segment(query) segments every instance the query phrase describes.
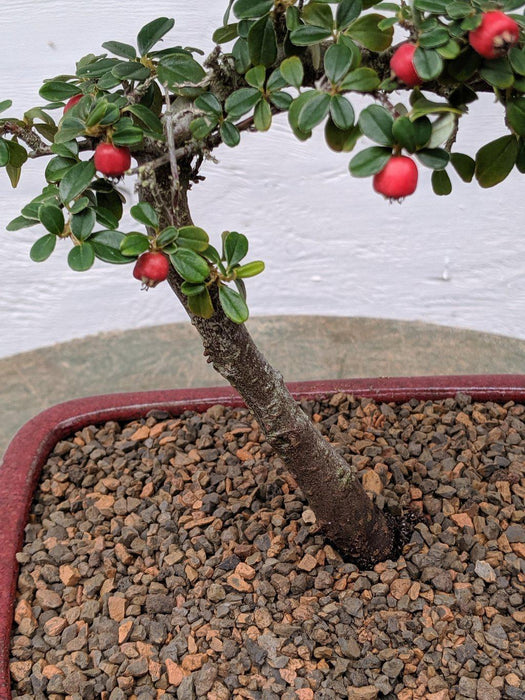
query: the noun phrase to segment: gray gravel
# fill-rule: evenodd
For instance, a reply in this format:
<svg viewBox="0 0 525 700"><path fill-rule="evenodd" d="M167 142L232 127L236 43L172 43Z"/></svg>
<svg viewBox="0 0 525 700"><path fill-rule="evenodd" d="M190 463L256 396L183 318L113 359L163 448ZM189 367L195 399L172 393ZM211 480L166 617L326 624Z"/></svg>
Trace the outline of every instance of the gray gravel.
<svg viewBox="0 0 525 700"><path fill-rule="evenodd" d="M315 518L294 481L267 444L249 412L215 406L202 415L191 413L175 418L158 412L128 425L91 426L58 444L44 469L22 550L11 660L13 698L28 700L225 699L250 698L254 700L425 699L525 700L525 406L478 404L463 396L437 403L412 401L397 407L336 395L328 402L303 402L303 408L360 473L362 482L380 507L399 513L410 508L425 515L400 558L363 571L343 561L318 533Z"/></svg>

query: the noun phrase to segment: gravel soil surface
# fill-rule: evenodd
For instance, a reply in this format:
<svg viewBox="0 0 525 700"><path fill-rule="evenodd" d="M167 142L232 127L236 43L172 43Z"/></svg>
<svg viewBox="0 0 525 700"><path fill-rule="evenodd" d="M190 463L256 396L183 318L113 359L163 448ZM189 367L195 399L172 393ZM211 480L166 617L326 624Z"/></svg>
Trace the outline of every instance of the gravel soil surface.
<svg viewBox="0 0 525 700"><path fill-rule="evenodd" d="M477 403L462 395L436 403L412 401L396 407L337 394L325 402L303 402L303 408L332 443L357 467L368 492L380 506L396 513L412 508L424 515L398 561L385 561L367 572L343 561L317 530L316 521L294 480L271 450L248 410L213 406L205 414L186 413L176 418L155 411L142 421L89 427L57 444L43 472L19 561L20 571L11 658L12 697L27 700L207 699L304 700L525 699L525 405Z"/></svg>

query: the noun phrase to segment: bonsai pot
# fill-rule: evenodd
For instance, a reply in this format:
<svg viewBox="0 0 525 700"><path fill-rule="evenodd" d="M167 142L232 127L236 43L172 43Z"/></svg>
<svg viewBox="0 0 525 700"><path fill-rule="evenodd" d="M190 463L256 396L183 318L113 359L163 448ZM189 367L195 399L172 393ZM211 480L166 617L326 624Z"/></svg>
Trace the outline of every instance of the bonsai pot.
<svg viewBox="0 0 525 700"><path fill-rule="evenodd" d="M232 407L242 406L243 402L237 393L230 389L222 388L145 392L97 396L62 403L41 413L24 425L13 438L0 465L0 700L11 700L9 667L10 643L18 568L16 553L21 549L32 497L38 483L41 468L57 442L76 431L89 425L111 421L127 421L143 417L154 409L165 411L174 416L189 410L201 412L216 404ZM340 392L381 402L403 402L411 399L436 400L453 397L458 393L468 394L476 401L489 401L503 403L510 401L525 402L525 375L481 375L469 376L364 379L295 383L289 386L296 399L316 399Z"/></svg>

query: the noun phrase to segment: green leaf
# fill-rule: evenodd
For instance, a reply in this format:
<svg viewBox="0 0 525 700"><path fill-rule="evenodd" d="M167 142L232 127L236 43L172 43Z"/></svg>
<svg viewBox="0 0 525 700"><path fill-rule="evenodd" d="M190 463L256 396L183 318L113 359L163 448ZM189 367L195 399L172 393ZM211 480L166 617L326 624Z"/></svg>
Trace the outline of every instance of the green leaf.
<svg viewBox="0 0 525 700"><path fill-rule="evenodd" d="M183 226L178 231L177 243L180 247L190 249L200 253L207 249L209 242L208 234L201 228L191 225L193 226Z"/></svg>
<svg viewBox="0 0 525 700"><path fill-rule="evenodd" d="M224 239L224 255L228 269L231 269L238 264L246 255L248 251L248 239L244 235L237 232L229 232Z"/></svg>
<svg viewBox="0 0 525 700"><path fill-rule="evenodd" d="M33 226L40 223L38 219L34 219L23 216L19 216L7 223L6 230L9 231L16 231Z"/></svg>
<svg viewBox="0 0 525 700"><path fill-rule="evenodd" d="M525 136L525 97L521 97L507 103L506 110L507 119L508 123L517 135L521 136Z"/></svg>
<svg viewBox="0 0 525 700"><path fill-rule="evenodd" d="M148 203L144 202L141 202L131 207L130 212L131 216L137 221L145 225L156 229L159 225L159 218L157 213L153 207Z"/></svg>
<svg viewBox="0 0 525 700"><path fill-rule="evenodd" d="M431 49L440 47L445 45L450 41L450 36L447 30L443 27L439 27L426 32L424 32L419 35L418 45L424 49Z"/></svg>
<svg viewBox="0 0 525 700"><path fill-rule="evenodd" d="M319 43L331 36L331 30L325 28L307 25L303 25L295 29L290 34L290 41L297 46L306 46Z"/></svg>
<svg viewBox="0 0 525 700"><path fill-rule="evenodd" d="M11 107L12 105L12 100L8 99L6 100L0 101L0 113L5 111Z"/></svg>
<svg viewBox="0 0 525 700"><path fill-rule="evenodd" d="M75 140L62 143L56 143L52 144L51 149L52 152L65 158L75 158L79 152L78 144Z"/></svg>
<svg viewBox="0 0 525 700"><path fill-rule="evenodd" d="M447 142L449 138L451 138L457 127L457 116L451 113L447 113L440 116L432 125L432 135L427 148L435 148Z"/></svg>
<svg viewBox="0 0 525 700"><path fill-rule="evenodd" d="M324 61L324 67L327 78L334 84L338 84L350 70L352 63L352 54L349 48L341 44L334 44L328 48L325 54Z"/></svg>
<svg viewBox="0 0 525 700"><path fill-rule="evenodd" d="M173 226L169 226L164 229L156 239L156 246L162 248L171 245L177 240L179 233L178 229Z"/></svg>
<svg viewBox="0 0 525 700"><path fill-rule="evenodd" d="M301 25L299 8L291 6L293 7L287 7L286 12L286 27L289 32L291 32L296 29Z"/></svg>
<svg viewBox="0 0 525 700"><path fill-rule="evenodd" d="M278 110L283 111L287 111L289 108L293 100L293 98L290 94L283 91L278 91L270 94L270 101Z"/></svg>
<svg viewBox="0 0 525 700"><path fill-rule="evenodd" d="M94 103L93 107L89 113L86 119L86 127L92 127L97 124L99 124L105 115L109 107L109 106L106 100L102 99Z"/></svg>
<svg viewBox="0 0 525 700"><path fill-rule="evenodd" d="M113 58L100 58L100 59L81 66L77 68L77 76L87 78L100 78L110 71L121 62L119 59Z"/></svg>
<svg viewBox="0 0 525 700"><path fill-rule="evenodd" d="M92 232L96 222L96 217L95 210L91 208L86 208L71 217L71 229L73 234L77 239L82 241L88 238Z"/></svg>
<svg viewBox="0 0 525 700"><path fill-rule="evenodd" d="M197 84L201 82L205 76L205 72L201 65L190 56L183 54L178 54L165 57L159 62L158 69L158 78L161 84L166 84L171 89L175 89L182 84Z"/></svg>
<svg viewBox="0 0 525 700"><path fill-rule="evenodd" d="M0 139L0 167L5 167L9 161L9 154L10 156L8 144L4 139Z"/></svg>
<svg viewBox="0 0 525 700"><path fill-rule="evenodd" d="M220 44L227 43L233 40L238 37L238 23L233 23L217 28L212 36L213 43Z"/></svg>
<svg viewBox="0 0 525 700"><path fill-rule="evenodd" d="M261 132L268 131L272 123L272 113L270 105L263 97L257 104L254 111L254 125L257 130Z"/></svg>
<svg viewBox="0 0 525 700"><path fill-rule="evenodd" d="M28 155L26 149L19 144L14 140L9 141L4 141L9 152L9 165L15 168L19 168L27 161Z"/></svg>
<svg viewBox="0 0 525 700"><path fill-rule="evenodd" d="M75 203L71 206L69 210L71 214L77 214L84 210L92 203L89 197L81 197L75 201Z"/></svg>
<svg viewBox="0 0 525 700"><path fill-rule="evenodd" d="M306 132L310 131L326 117L330 109L331 99L330 94L313 90L306 93L308 97L300 111L298 117L298 126L301 131Z"/></svg>
<svg viewBox="0 0 525 700"><path fill-rule="evenodd" d="M336 25L339 30L345 30L351 23L355 19L361 14L362 8L362 4L361 0L341 0L338 4L336 15Z"/></svg>
<svg viewBox="0 0 525 700"><path fill-rule="evenodd" d="M381 171L386 165L392 156L392 149L376 146L365 149L352 158L349 165L350 173L356 177L367 177Z"/></svg>
<svg viewBox="0 0 525 700"><path fill-rule="evenodd" d="M393 121L392 115L384 108L378 105L371 105L361 112L358 122L363 134L380 145L389 146L393 146L393 137L392 133Z"/></svg>
<svg viewBox="0 0 525 700"><path fill-rule="evenodd" d="M230 116L234 118L239 118L251 110L260 99L260 92L255 88L242 88L232 93L227 99L225 103L225 109Z"/></svg>
<svg viewBox="0 0 525 700"><path fill-rule="evenodd" d="M250 60L253 65L262 65L268 67L272 65L276 60L277 56L277 40L273 23L270 17L265 16L253 24L248 33L248 45Z"/></svg>
<svg viewBox="0 0 525 700"><path fill-rule="evenodd" d="M429 148L420 150L416 154L416 156L421 163L430 168L436 170L442 170L447 166L450 158L449 153L443 149L437 148Z"/></svg>
<svg viewBox="0 0 525 700"><path fill-rule="evenodd" d="M30 250L30 257L35 262L43 262L51 255L55 248L57 239L56 235L50 234L46 234L34 243Z"/></svg>
<svg viewBox="0 0 525 700"><path fill-rule="evenodd" d="M452 190L452 184L446 170L434 170L431 177L431 181L434 193L439 196L442 196L450 194Z"/></svg>
<svg viewBox="0 0 525 700"><path fill-rule="evenodd" d="M262 65L256 65L248 71L245 75L246 82L251 86L259 90L263 90L266 79L266 68Z"/></svg>
<svg viewBox="0 0 525 700"><path fill-rule="evenodd" d="M214 313L213 304L208 290L206 287L203 292L188 297L188 305L191 312L195 315L206 319L211 317Z"/></svg>
<svg viewBox="0 0 525 700"><path fill-rule="evenodd" d="M211 118L207 117L200 117L193 120L190 124L190 130L194 138L198 140L202 140L209 136L213 129L217 126L218 120L216 117Z"/></svg>
<svg viewBox="0 0 525 700"><path fill-rule="evenodd" d="M465 182L470 183L474 177L475 169L475 161L468 155L460 153L451 153L451 163L461 179Z"/></svg>
<svg viewBox="0 0 525 700"><path fill-rule="evenodd" d="M79 272L86 271L92 267L95 257L94 249L89 242L84 242L79 245L72 248L68 256L68 265L74 270Z"/></svg>
<svg viewBox="0 0 525 700"><path fill-rule="evenodd" d="M201 294L206 291L206 286L203 284L194 284L186 282L183 282L181 286L181 290L185 295L189 297Z"/></svg>
<svg viewBox="0 0 525 700"><path fill-rule="evenodd" d="M130 257L136 257L149 250L150 246L149 238L146 235L138 233L128 233L122 240L120 244L120 252L124 255Z"/></svg>
<svg viewBox="0 0 525 700"><path fill-rule="evenodd" d="M68 204L86 189L90 184L95 175L95 168L92 161L83 161L70 168L60 181L59 188L59 194L63 203Z"/></svg>
<svg viewBox="0 0 525 700"><path fill-rule="evenodd" d="M253 261L246 264L235 268L235 274L237 278L247 278L255 276L263 272L265 268L265 265L263 261Z"/></svg>
<svg viewBox="0 0 525 700"><path fill-rule="evenodd" d="M413 122L406 116L400 116L393 123L392 132L395 142L411 153L415 152L418 146L416 128Z"/></svg>
<svg viewBox="0 0 525 700"><path fill-rule="evenodd" d="M170 255L171 262L180 276L187 282L196 283L202 283L209 277L209 267L207 262L193 250L185 248L179 248L176 252Z"/></svg>
<svg viewBox="0 0 525 700"><path fill-rule="evenodd" d="M505 89L511 87L514 82L514 75L511 66L507 57L485 61L479 71L482 78L488 83L494 87Z"/></svg>
<svg viewBox="0 0 525 700"><path fill-rule="evenodd" d="M428 100L424 97L420 95L414 102L410 113L410 117L413 121L417 120L421 117L429 114L450 113L461 115L462 113L461 109L454 107L447 102L436 102Z"/></svg>
<svg viewBox="0 0 525 700"><path fill-rule="evenodd" d="M133 126L119 127L118 124L113 134L112 139L113 144L117 146L133 146L141 144L143 140L144 134L141 128Z"/></svg>
<svg viewBox="0 0 525 700"><path fill-rule="evenodd" d="M391 45L394 31L392 27L382 30L378 26L379 22L385 19L382 15L371 13L372 14L363 15L354 21L346 30L346 34L366 48L372 51L380 52L385 50Z"/></svg>
<svg viewBox="0 0 525 700"><path fill-rule="evenodd" d="M525 76L525 50L517 47L512 47L509 52L508 57L513 70L521 76Z"/></svg>
<svg viewBox="0 0 525 700"><path fill-rule="evenodd" d="M163 135L163 128L160 119L148 108L140 104L133 104L135 105L130 105L123 111L128 111L136 117L149 132L156 135Z"/></svg>
<svg viewBox="0 0 525 700"><path fill-rule="evenodd" d="M213 115L218 117L222 116L222 107L221 103L215 95L211 92L207 92L197 97L194 104L196 108L205 112Z"/></svg>
<svg viewBox="0 0 525 700"><path fill-rule="evenodd" d="M317 2L313 1L308 3L302 10L302 18L305 23L311 25L318 27L322 27L332 32L334 25L334 20L331 8L322 2Z"/></svg>
<svg viewBox="0 0 525 700"><path fill-rule="evenodd" d="M518 141L514 135L507 135L499 138L485 145L477 151L476 158L475 175L477 180L481 187L486 188L492 187L501 182L508 176L515 164L518 152Z"/></svg>
<svg viewBox="0 0 525 700"><path fill-rule="evenodd" d="M340 85L340 89L344 90L360 92L371 92L377 89L380 84L380 79L376 72L372 68L364 67L352 71L346 76Z"/></svg>
<svg viewBox="0 0 525 700"><path fill-rule="evenodd" d="M459 54L461 49L460 45L454 40L450 40L445 44L437 48L437 51L441 57L447 60L451 60L456 58Z"/></svg>
<svg viewBox="0 0 525 700"><path fill-rule="evenodd" d="M361 134L360 128L356 125L348 130L342 130L337 127L330 117L325 124L325 139L329 147L336 152L350 152L354 147Z"/></svg>
<svg viewBox="0 0 525 700"><path fill-rule="evenodd" d="M128 44L115 41L109 41L102 44L102 47L114 54L132 60L136 57L136 51L134 47Z"/></svg>
<svg viewBox="0 0 525 700"><path fill-rule="evenodd" d="M244 323L249 317L249 311L245 301L238 292L224 285L219 285L219 300L226 316L235 323L238 324Z"/></svg>
<svg viewBox="0 0 525 700"><path fill-rule="evenodd" d="M288 84L298 89L301 88L304 77L304 69L300 58L296 56L291 56L283 61L280 66L280 72Z"/></svg>
<svg viewBox="0 0 525 700"><path fill-rule="evenodd" d="M473 11L473 7L468 3L461 0L457 0L448 3L446 7L446 11L449 17L453 19L461 19L470 15Z"/></svg>
<svg viewBox="0 0 525 700"><path fill-rule="evenodd" d="M153 46L161 40L163 36L173 28L175 22L172 18L161 17L150 22L141 29L137 37L137 42L140 55L143 56L147 54Z"/></svg>
<svg viewBox="0 0 525 700"><path fill-rule="evenodd" d="M220 129L220 135L223 142L229 147L234 147L238 145L240 141L240 133L238 129L235 125L230 122L225 121L221 124Z"/></svg>
<svg viewBox="0 0 525 700"><path fill-rule="evenodd" d="M52 204L43 204L39 210L39 217L41 222L50 234L57 236L62 234L64 230L65 224L64 216L61 208Z"/></svg>
<svg viewBox="0 0 525 700"><path fill-rule="evenodd" d="M441 73L443 69L443 60L437 51L420 48L417 48L414 54L414 66L417 73L423 81L429 81L438 77Z"/></svg>
<svg viewBox="0 0 525 700"><path fill-rule="evenodd" d="M112 75L119 79L120 81L129 80L145 81L150 77L151 73L150 69L136 61L131 62L122 62L115 66L111 71Z"/></svg>
<svg viewBox="0 0 525 700"><path fill-rule="evenodd" d="M335 94L337 95L332 96L330 102L330 114L333 121L338 128L344 131L351 129L354 124L354 117L355 117L353 108L351 104L346 98L341 95Z"/></svg>
<svg viewBox="0 0 525 700"><path fill-rule="evenodd" d="M482 60L481 56L471 49L468 49L459 54L457 58L447 64L447 69L451 76L460 83L463 83L474 75L480 66Z"/></svg>
<svg viewBox="0 0 525 700"><path fill-rule="evenodd" d="M435 14L446 14L447 5L450 0L415 0L414 7L422 12L427 12Z"/></svg>
<svg viewBox="0 0 525 700"><path fill-rule="evenodd" d="M250 57L248 45L248 41L240 37L235 43L232 49L232 54L235 64L235 70L240 74L244 74L248 69L250 65Z"/></svg>
<svg viewBox="0 0 525 700"><path fill-rule="evenodd" d="M79 119L75 117L66 116L62 121L59 129L55 137L55 145L68 143L84 132L85 128L85 123Z"/></svg>
<svg viewBox="0 0 525 700"><path fill-rule="evenodd" d="M40 89L39 92L40 97L51 102L68 100L75 95L79 94L81 91L77 85L70 83L55 80L46 82L44 84Z"/></svg>
<svg viewBox="0 0 525 700"><path fill-rule="evenodd" d="M105 262L115 264L127 264L134 261L134 258L124 256L120 251L120 242L126 237L124 233L114 230L103 230L92 235L89 241L97 258Z"/></svg>
<svg viewBox="0 0 525 700"><path fill-rule="evenodd" d="M266 14L273 8L273 0L237 0L233 6L233 10L236 16L240 19L257 18Z"/></svg>

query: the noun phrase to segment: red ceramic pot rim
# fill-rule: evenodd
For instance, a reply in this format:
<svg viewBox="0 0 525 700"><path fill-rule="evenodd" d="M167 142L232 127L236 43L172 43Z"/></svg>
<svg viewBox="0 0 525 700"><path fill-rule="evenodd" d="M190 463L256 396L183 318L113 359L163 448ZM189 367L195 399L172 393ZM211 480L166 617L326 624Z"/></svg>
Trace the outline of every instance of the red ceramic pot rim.
<svg viewBox="0 0 525 700"><path fill-rule="evenodd" d="M203 411L215 404L237 406L244 405L238 394L229 387L112 394L78 399L59 404L42 412L25 424L17 433L11 442L0 465L0 700L11 700L9 667L10 643L18 569L16 554L21 549L32 496L38 482L41 469L53 447L61 439L88 425L103 423L110 420L125 421L137 419L156 409L177 415L187 410ZM454 397L458 392L468 394L475 400L504 403L508 401L525 401L525 375L469 375L465 376L405 377L301 382L288 385L296 399L320 398L340 392L373 399L382 402L404 402L412 398L420 400L435 400Z"/></svg>

